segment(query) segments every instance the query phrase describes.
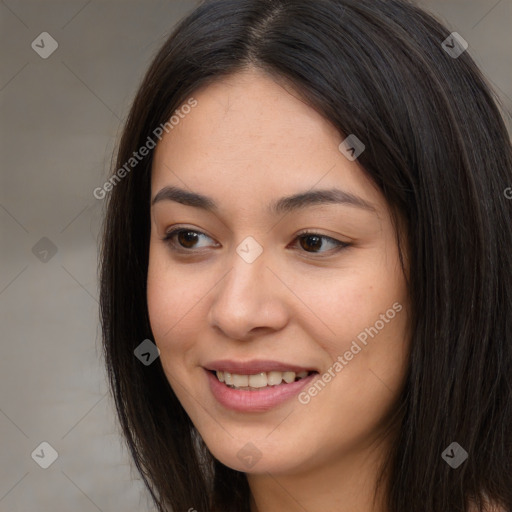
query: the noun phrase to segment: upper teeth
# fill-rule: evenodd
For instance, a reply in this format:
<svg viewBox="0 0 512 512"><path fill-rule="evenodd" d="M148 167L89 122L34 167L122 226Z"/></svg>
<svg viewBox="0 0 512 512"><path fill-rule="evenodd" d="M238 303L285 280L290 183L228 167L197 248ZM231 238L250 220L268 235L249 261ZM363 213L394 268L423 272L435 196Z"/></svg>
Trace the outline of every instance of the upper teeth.
<svg viewBox="0 0 512 512"><path fill-rule="evenodd" d="M296 373L292 371L283 372L277 371L263 372L252 375L233 374L228 372L217 371L216 374L220 382L224 382L228 385L238 388L243 388L247 387L254 388L262 388L262 387L279 385L283 380L287 383L294 382L298 378L305 378L308 374L307 370L296 374Z"/></svg>

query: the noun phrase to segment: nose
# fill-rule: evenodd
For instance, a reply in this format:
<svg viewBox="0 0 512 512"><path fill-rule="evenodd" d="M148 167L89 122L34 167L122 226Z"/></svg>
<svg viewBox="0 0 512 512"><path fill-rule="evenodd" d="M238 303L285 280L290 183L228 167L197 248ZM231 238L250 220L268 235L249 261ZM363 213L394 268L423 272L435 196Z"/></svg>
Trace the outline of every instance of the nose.
<svg viewBox="0 0 512 512"><path fill-rule="evenodd" d="M214 289L215 295L208 316L209 325L221 331L228 338L239 340L249 340L256 336L282 329L288 321L288 314L285 299L287 290L283 284L267 266L264 251L254 262L248 263L235 254L232 268Z"/></svg>

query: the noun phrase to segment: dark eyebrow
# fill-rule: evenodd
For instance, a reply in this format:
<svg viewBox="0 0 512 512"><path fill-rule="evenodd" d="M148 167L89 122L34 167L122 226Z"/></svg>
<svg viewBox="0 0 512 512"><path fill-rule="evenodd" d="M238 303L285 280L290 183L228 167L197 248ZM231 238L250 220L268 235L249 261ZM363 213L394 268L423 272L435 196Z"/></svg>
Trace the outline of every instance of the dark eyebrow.
<svg viewBox="0 0 512 512"><path fill-rule="evenodd" d="M351 193L335 188L330 189L315 190L299 193L289 196L284 197L270 203L269 208L269 212L275 215L287 213L314 205L319 204L343 204L356 207L376 213L376 209L372 204L361 198ZM196 207L213 212L218 212L219 208L213 199L198 193L192 192L173 186L168 186L161 189L152 200L151 204L154 205L158 202L165 200L174 201L184 205Z"/></svg>

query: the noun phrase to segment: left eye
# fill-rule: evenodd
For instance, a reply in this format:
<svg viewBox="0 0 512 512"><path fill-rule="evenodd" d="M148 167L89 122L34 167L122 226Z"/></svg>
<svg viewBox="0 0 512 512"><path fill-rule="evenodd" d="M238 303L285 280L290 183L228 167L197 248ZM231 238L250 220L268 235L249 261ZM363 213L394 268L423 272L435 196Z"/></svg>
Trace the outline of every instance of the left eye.
<svg viewBox="0 0 512 512"><path fill-rule="evenodd" d="M319 251L326 245L331 245L331 249L340 250L349 246L349 244L314 232L304 232L297 235L293 242L299 241L301 246L305 252L312 253L319 253L328 252L325 250ZM199 247L195 243L202 237L212 240L209 236L204 233L198 231L187 229L179 228L169 232L164 236L163 240L169 244L173 249L191 252Z"/></svg>
<svg viewBox="0 0 512 512"><path fill-rule="evenodd" d="M310 252L317 253L316 249L322 248L326 245L331 244L334 250L340 250L348 246L349 244L340 241L327 236L316 233L310 232L305 232L298 235L295 240L302 240L301 247L305 249L306 252ZM307 248L308 246L314 250L309 251ZM323 242L327 240L327 244ZM326 251L320 251L323 252L328 252Z"/></svg>

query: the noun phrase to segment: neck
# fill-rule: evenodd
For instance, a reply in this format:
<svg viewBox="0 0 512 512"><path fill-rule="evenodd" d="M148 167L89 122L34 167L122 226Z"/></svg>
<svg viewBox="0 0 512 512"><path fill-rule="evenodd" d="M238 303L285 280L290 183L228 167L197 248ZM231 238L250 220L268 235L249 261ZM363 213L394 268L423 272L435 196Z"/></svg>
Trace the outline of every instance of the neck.
<svg viewBox="0 0 512 512"><path fill-rule="evenodd" d="M329 460L317 465L311 464L305 470L274 474L268 472L261 474L248 474L247 476L251 492L251 512L274 512L279 509L289 512L325 512L325 510L335 510L339 512L388 512L385 503L386 483L377 489L377 478L386 453L385 446L381 445L370 447L363 451L354 451L343 456L335 455Z"/></svg>

